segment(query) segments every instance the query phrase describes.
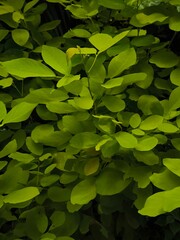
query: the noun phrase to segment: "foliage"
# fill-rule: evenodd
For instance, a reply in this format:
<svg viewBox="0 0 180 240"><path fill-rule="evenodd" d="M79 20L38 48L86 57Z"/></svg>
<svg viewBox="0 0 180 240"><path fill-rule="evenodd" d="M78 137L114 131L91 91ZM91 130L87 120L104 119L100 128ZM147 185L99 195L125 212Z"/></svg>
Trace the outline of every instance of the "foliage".
<svg viewBox="0 0 180 240"><path fill-rule="evenodd" d="M180 140L179 136L180 128L180 83L179 79L180 65L179 49L176 43L180 29L179 0L156 1L122 0L82 0L78 1L64 0L31 1L19 0L1 0L0 5L0 18L1 22L0 37L0 158L0 171L0 239L5 240L23 239L42 240L87 240L94 239L107 240L126 239L130 240L139 239L176 239L180 236L179 217L180 197L179 193L180 175ZM60 35L60 20L50 14L55 8L63 10L62 19L71 15L70 25L75 20L77 25Z"/></svg>

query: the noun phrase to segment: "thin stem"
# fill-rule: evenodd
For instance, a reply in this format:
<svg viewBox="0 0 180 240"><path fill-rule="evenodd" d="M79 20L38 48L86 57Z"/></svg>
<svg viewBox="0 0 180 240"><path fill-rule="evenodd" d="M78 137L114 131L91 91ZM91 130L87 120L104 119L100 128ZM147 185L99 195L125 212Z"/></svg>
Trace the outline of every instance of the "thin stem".
<svg viewBox="0 0 180 240"><path fill-rule="evenodd" d="M14 82L13 82L12 86L15 88L22 98L22 94L17 87Z"/></svg>

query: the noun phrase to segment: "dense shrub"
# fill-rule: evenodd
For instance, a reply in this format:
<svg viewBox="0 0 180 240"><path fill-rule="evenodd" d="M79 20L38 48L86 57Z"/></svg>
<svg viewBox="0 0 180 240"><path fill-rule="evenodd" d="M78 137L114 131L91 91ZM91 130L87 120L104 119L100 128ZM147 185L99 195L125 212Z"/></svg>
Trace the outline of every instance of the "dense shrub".
<svg viewBox="0 0 180 240"><path fill-rule="evenodd" d="M1 0L0 5L0 143L0 240L40 239L45 240L114 240L121 239L125 240L178 239L180 235L179 213L180 201L180 110L180 50L179 46L180 16L180 0L152 1L124 0L49 0L45 1Z"/></svg>

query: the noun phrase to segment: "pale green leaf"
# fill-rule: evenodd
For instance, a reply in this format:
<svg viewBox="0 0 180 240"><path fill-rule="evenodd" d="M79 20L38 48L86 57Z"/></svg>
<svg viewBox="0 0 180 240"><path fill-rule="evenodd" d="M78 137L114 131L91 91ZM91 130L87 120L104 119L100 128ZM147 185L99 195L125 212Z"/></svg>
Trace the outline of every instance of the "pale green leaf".
<svg viewBox="0 0 180 240"><path fill-rule="evenodd" d="M98 49L100 53L101 52L106 51L107 49L111 47L125 37L129 32L129 30L127 31L123 31L125 32L120 33L113 38L109 35L105 33L98 33L94 35L89 38L90 43Z"/></svg>
<svg viewBox="0 0 180 240"><path fill-rule="evenodd" d="M83 38L89 38L91 36L90 32L85 29L75 28L73 29L71 29L62 36L65 38L70 38L74 37Z"/></svg>
<svg viewBox="0 0 180 240"><path fill-rule="evenodd" d="M132 128L136 128L140 125L141 121L141 118L139 114L137 113L136 113L132 115L129 121L129 123Z"/></svg>
<svg viewBox="0 0 180 240"><path fill-rule="evenodd" d="M65 76L60 79L57 84L58 89L59 88L67 85L74 81L80 80L80 75L72 75L68 76Z"/></svg>
<svg viewBox="0 0 180 240"><path fill-rule="evenodd" d="M76 97L72 100L74 100L75 105L77 108L86 109L86 110L91 109L94 103L93 99L90 97Z"/></svg>
<svg viewBox="0 0 180 240"><path fill-rule="evenodd" d="M157 138L153 137L149 137L147 136L145 137L141 139L140 138L136 147L135 146L136 150L141 151L148 151L154 148L158 143L158 142Z"/></svg>
<svg viewBox="0 0 180 240"><path fill-rule="evenodd" d="M17 149L17 144L15 139L11 141L6 145L5 146L0 152L0 158L2 158L16 151Z"/></svg>
<svg viewBox="0 0 180 240"><path fill-rule="evenodd" d="M16 44L21 45L19 46L24 46L27 42L29 38L29 32L25 29L15 29L13 30L12 31L12 38Z"/></svg>
<svg viewBox="0 0 180 240"><path fill-rule="evenodd" d="M136 147L137 143L137 141L136 137L131 134L127 132L119 132L115 134L115 137L118 142L120 145L121 146L125 148L132 148Z"/></svg>
<svg viewBox="0 0 180 240"><path fill-rule="evenodd" d="M8 123L12 123L21 122L27 120L36 106L36 104L33 104L25 102L22 102L12 108L7 114L4 118L2 124L3 125Z"/></svg>
<svg viewBox="0 0 180 240"><path fill-rule="evenodd" d="M95 180L90 178L86 178L88 179L83 180L76 185L75 186L72 190L70 200L72 204L79 204L81 205L89 203L92 200L96 197L96 191Z"/></svg>
<svg viewBox="0 0 180 240"><path fill-rule="evenodd" d="M18 152L14 152L16 153L11 153L9 156L9 158L11 158L18 161L18 162L22 162L22 163L26 164L31 162L35 159L34 156L33 156L30 154Z"/></svg>
<svg viewBox="0 0 180 240"><path fill-rule="evenodd" d="M138 13L131 18L130 22L133 26L140 27L145 26L151 24L155 22L161 22L165 21L168 17L169 16L166 16L160 13L153 13L149 15L144 14L146 13L141 12L139 13Z"/></svg>
<svg viewBox="0 0 180 240"><path fill-rule="evenodd" d="M171 82L177 86L180 86L180 68L177 68L175 69L171 72L170 77Z"/></svg>
<svg viewBox="0 0 180 240"><path fill-rule="evenodd" d="M61 50L57 48L50 46L43 45L42 48L42 57L46 64L47 64L57 71L65 75L69 75L69 69L67 61L66 54Z"/></svg>
<svg viewBox="0 0 180 240"><path fill-rule="evenodd" d="M144 206L141 210L137 211L142 215L146 215L147 216L154 217L164 213L173 211L175 209L180 207L180 187L173 188L175 189L159 192L154 194L147 198L147 199Z"/></svg>
<svg viewBox="0 0 180 240"><path fill-rule="evenodd" d="M178 176L180 177L180 166L179 162L180 164L180 159L178 158L164 158L163 160L163 164L172 172Z"/></svg>
<svg viewBox="0 0 180 240"><path fill-rule="evenodd" d="M108 66L108 77L111 78L112 78L120 74L125 70L129 69L129 67L130 67L136 63L136 53L134 49L135 48L130 48L120 53L111 60Z"/></svg>
<svg viewBox="0 0 180 240"><path fill-rule="evenodd" d="M10 193L6 196L5 196L3 201L5 202L3 203L8 203L13 204L22 203L26 201L30 200L34 198L38 195L40 194L40 193L37 187L28 187L18 190L14 191Z"/></svg>
<svg viewBox="0 0 180 240"><path fill-rule="evenodd" d="M114 87L118 87L121 86L122 83L124 79L123 77L117 77L119 78L114 78L109 80L103 84L100 86L102 86L107 89L110 89Z"/></svg>
<svg viewBox="0 0 180 240"><path fill-rule="evenodd" d="M114 112L118 112L122 111L125 107L125 104L124 99L123 101L120 97L116 96L109 96L107 95L103 97L102 100L103 103L109 111Z"/></svg>
<svg viewBox="0 0 180 240"><path fill-rule="evenodd" d="M166 123L162 123L158 126L158 130L159 130L165 133L174 133L178 131L180 129L171 123L166 122L168 123Z"/></svg>
<svg viewBox="0 0 180 240"><path fill-rule="evenodd" d="M9 74L17 76L22 78L35 77L55 77L55 75L53 71L46 66L40 62L36 60L27 58L18 58L20 59L15 59L1 63L5 68L5 69Z"/></svg>
<svg viewBox="0 0 180 240"><path fill-rule="evenodd" d="M0 80L0 86L2 86L2 88L6 88L12 85L13 84L13 80L10 76L9 78L5 78Z"/></svg>
<svg viewBox="0 0 180 240"><path fill-rule="evenodd" d="M158 173L153 173L153 174L151 177L150 175L150 179L154 186L155 186L160 189L165 190L170 190L174 188L179 186L180 184L180 180L178 176L177 176L167 169L163 170L162 172Z"/></svg>
<svg viewBox="0 0 180 240"><path fill-rule="evenodd" d="M140 125L140 129L144 130L148 130L146 131L156 129L162 122L163 121L163 117L159 115L153 115L146 118L146 119L142 121Z"/></svg>

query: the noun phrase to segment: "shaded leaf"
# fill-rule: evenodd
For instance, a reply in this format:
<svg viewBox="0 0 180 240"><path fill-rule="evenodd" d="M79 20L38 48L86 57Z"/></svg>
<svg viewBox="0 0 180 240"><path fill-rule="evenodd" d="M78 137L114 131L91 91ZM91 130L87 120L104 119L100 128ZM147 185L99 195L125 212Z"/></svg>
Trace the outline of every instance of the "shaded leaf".
<svg viewBox="0 0 180 240"><path fill-rule="evenodd" d="M71 198L70 199L72 204L86 204L90 201L94 199L96 196L96 190L95 183L94 179L88 178L80 182L76 185L75 186L72 190L71 194ZM87 190L88 188L88 192Z"/></svg>

